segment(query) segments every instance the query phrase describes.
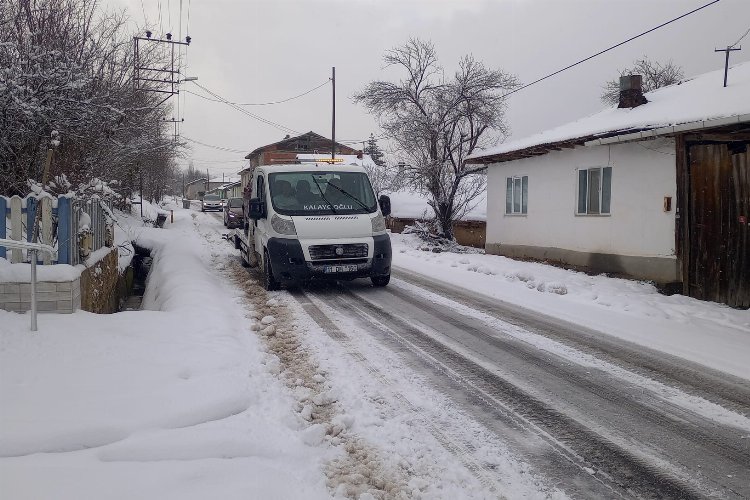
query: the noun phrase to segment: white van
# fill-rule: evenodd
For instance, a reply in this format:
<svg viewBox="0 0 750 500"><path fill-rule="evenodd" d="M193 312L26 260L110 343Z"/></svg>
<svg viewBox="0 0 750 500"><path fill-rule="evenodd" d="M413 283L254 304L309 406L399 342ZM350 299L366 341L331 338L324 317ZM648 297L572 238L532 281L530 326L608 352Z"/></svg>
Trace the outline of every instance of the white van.
<svg viewBox="0 0 750 500"><path fill-rule="evenodd" d="M386 286L390 278L392 253L384 217L390 214L390 200L386 195L376 199L366 172L362 167L351 165L342 166L324 163L260 166L254 169L249 199L244 202L245 225L235 233L235 245L241 252L244 265L259 266L263 274L265 287L269 290L278 288L280 284L301 283L314 279L346 280L369 277L375 286Z"/></svg>

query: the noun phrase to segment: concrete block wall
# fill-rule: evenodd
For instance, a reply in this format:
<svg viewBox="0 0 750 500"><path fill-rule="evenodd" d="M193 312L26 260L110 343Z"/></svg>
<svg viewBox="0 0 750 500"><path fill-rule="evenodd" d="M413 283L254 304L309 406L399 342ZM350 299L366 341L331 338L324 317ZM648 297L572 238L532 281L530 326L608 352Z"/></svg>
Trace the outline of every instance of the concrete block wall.
<svg viewBox="0 0 750 500"><path fill-rule="evenodd" d="M81 292L80 279L76 277L75 281L59 282L37 282L37 312L71 313L81 308ZM23 313L31 310L31 283L0 283L0 308L9 311Z"/></svg>

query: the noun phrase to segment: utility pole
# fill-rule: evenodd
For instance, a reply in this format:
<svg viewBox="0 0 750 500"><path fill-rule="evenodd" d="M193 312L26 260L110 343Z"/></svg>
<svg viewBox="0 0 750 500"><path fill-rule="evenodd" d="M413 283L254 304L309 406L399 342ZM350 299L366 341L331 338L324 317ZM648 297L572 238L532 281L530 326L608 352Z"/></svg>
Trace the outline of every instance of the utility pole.
<svg viewBox="0 0 750 500"><path fill-rule="evenodd" d="M185 198L185 175L183 171L182 178L182 195L183 201Z"/></svg>
<svg viewBox="0 0 750 500"><path fill-rule="evenodd" d="M332 67L332 76L331 81L332 79L332 134L331 157L333 159L335 159L335 144L336 146L335 137L335 117L336 113L335 108L335 67Z"/></svg>
<svg viewBox="0 0 750 500"><path fill-rule="evenodd" d="M729 56L731 51L737 51L741 50L741 47L728 46L724 49L715 49L715 52L725 52L725 63L724 80L723 87L727 87L728 67L729 60Z"/></svg>

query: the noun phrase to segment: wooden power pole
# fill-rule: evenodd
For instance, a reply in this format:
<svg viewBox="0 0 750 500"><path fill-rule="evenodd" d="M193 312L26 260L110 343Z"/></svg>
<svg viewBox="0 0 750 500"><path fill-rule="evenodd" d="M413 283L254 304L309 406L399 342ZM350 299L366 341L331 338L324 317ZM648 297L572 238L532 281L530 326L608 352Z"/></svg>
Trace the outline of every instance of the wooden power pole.
<svg viewBox="0 0 750 500"><path fill-rule="evenodd" d="M335 151L336 147L335 136L335 115L336 117L335 102L335 67L332 67L332 120L332 135L331 154L331 158L335 160Z"/></svg>

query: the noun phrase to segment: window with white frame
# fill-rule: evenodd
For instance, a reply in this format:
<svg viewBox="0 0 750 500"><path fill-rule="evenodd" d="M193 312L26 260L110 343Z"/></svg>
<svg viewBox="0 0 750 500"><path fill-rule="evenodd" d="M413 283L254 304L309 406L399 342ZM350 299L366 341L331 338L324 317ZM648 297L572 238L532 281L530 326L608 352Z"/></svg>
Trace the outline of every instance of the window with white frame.
<svg viewBox="0 0 750 500"><path fill-rule="evenodd" d="M577 208L576 213L579 215L606 215L610 214L611 200L611 189L612 167L594 167L596 168L578 169L577 196Z"/></svg>
<svg viewBox="0 0 750 500"><path fill-rule="evenodd" d="M518 215L527 214L528 186L528 176L515 176L506 178L506 209L505 213L511 215Z"/></svg>

